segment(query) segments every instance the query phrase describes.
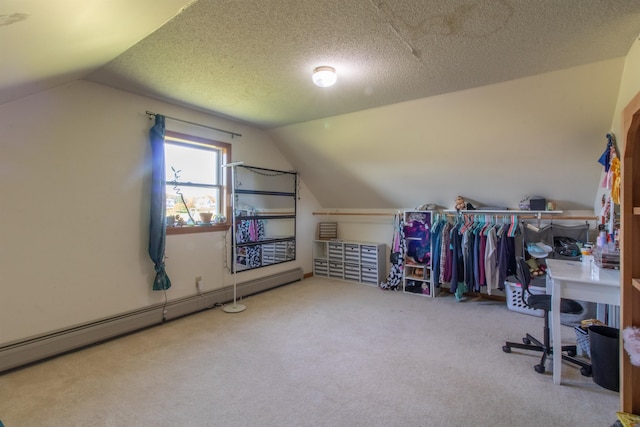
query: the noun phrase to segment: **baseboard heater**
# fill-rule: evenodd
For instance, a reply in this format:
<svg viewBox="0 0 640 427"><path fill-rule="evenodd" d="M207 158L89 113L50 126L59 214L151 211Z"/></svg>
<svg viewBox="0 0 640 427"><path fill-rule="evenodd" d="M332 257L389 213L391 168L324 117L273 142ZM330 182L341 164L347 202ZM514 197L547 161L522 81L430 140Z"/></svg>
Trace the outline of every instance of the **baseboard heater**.
<svg viewBox="0 0 640 427"><path fill-rule="evenodd" d="M165 308L165 304L158 304L115 316L87 323L12 343L0 347L0 373L5 371L61 354L151 326L160 324L166 320L170 320L203 310L209 307L230 302L233 298L233 288L230 286L223 288L168 302ZM304 279L302 267L290 270L237 284L237 297L241 298Z"/></svg>

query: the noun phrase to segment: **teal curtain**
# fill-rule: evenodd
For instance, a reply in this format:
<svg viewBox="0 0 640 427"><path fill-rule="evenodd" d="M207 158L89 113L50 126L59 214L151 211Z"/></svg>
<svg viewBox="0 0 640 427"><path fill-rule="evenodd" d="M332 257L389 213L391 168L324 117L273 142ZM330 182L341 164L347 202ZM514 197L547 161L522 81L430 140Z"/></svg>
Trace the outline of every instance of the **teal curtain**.
<svg viewBox="0 0 640 427"><path fill-rule="evenodd" d="M164 146L165 124L165 117L156 113L154 126L150 130L150 141L152 157L152 171L150 215L149 255L155 266L156 275L153 285L153 290L168 290L171 286L171 282L165 270L165 251L166 229L165 158Z"/></svg>

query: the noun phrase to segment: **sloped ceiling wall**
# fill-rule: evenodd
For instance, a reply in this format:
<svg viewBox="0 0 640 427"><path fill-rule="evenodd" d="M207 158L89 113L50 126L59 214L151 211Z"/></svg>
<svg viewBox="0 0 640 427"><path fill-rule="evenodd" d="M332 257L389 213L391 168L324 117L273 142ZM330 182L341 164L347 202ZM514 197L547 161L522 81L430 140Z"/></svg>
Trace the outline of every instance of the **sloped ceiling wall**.
<svg viewBox="0 0 640 427"><path fill-rule="evenodd" d="M634 0L610 2L578 0L528 2L505 0L433 0L287 2L277 1L166 0L161 6L150 0L97 2L36 0L27 3L13 0L0 4L0 58L0 103L80 78L265 128L326 208L407 208L428 201L447 206L458 193L486 205L513 206L525 195L536 194L557 200L563 209L592 207L600 173L591 160L598 155L611 122L623 56L639 29L640 3ZM313 66L330 63L341 69L339 84L327 91L313 86L308 77Z"/></svg>
<svg viewBox="0 0 640 427"><path fill-rule="evenodd" d="M604 149L616 102L624 58L620 58L507 82L279 128L269 131L276 144L296 167L307 185L325 209L410 208L428 202L451 208L458 193L482 206L516 207L521 199L528 195L538 195L557 202L558 210L592 210L602 168L596 161Z"/></svg>
<svg viewBox="0 0 640 427"><path fill-rule="evenodd" d="M64 84L84 77L92 71L105 64L160 27L189 5L190 0L164 0L160 2L153 0L112 0L99 2L80 0L29 0L3 0L0 4L0 98L0 104Z"/></svg>
<svg viewBox="0 0 640 427"><path fill-rule="evenodd" d="M599 1L595 0L345 0L299 1L265 0L256 1L198 0L169 22L104 66L87 76L88 80L128 91L166 100L243 121L264 128L273 128L511 80L624 56L640 29L640 3L636 0ZM338 72L338 83L330 88L316 88L311 81L312 69L321 65L335 66Z"/></svg>

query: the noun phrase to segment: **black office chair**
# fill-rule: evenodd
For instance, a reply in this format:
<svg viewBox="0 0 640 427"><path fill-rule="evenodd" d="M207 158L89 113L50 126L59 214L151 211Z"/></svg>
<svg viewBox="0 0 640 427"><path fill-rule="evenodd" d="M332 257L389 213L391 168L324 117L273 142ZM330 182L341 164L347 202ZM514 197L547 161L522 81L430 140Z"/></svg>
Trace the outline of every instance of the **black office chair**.
<svg viewBox="0 0 640 427"><path fill-rule="evenodd" d="M529 266L523 257L517 257L517 271L516 275L521 285L521 290L522 302L527 306L533 309L539 309L544 311L544 338L542 342L527 333L525 337L522 339L523 343L507 342L502 348L504 352L510 353L512 348L517 348L542 352L540 363L534 366L535 371L541 374L545 372L545 362L548 356L552 354L552 347L550 341L550 337L549 318L548 314L551 309L551 295L544 295L532 294L529 289L531 278ZM581 374L585 376L591 376L592 370L591 365L580 360L574 358L577 349L575 345L562 346L562 352L568 354L562 354L562 359L575 364L581 367ZM562 313L574 314L578 314L582 312L583 308L577 301L568 299L562 299L560 309Z"/></svg>

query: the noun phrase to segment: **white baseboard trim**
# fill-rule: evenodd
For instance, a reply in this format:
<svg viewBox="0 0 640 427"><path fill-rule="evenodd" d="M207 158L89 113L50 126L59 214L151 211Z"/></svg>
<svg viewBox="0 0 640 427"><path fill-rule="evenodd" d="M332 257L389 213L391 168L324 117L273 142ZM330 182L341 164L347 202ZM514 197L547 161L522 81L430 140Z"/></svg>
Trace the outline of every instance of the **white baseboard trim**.
<svg viewBox="0 0 640 427"><path fill-rule="evenodd" d="M232 285L224 288L168 302L165 309L165 304L158 304L115 316L87 323L7 344L0 348L0 373L9 370L132 332L170 320L188 315L216 305L227 303L233 299L233 290ZM303 272L301 267L283 272L237 284L236 295L238 299L270 289L298 281L303 280Z"/></svg>

